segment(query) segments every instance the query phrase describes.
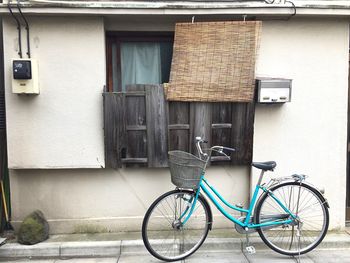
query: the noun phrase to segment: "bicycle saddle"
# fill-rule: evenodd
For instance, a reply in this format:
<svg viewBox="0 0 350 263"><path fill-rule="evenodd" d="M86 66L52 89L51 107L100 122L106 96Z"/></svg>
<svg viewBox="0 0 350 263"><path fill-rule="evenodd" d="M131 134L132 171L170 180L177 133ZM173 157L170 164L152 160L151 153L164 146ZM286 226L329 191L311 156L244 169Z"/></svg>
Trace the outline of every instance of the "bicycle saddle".
<svg viewBox="0 0 350 263"><path fill-rule="evenodd" d="M276 166L277 165L275 161L268 161L266 162L253 162L252 165L253 167L264 170L265 171L269 171L267 170L273 171L273 170Z"/></svg>

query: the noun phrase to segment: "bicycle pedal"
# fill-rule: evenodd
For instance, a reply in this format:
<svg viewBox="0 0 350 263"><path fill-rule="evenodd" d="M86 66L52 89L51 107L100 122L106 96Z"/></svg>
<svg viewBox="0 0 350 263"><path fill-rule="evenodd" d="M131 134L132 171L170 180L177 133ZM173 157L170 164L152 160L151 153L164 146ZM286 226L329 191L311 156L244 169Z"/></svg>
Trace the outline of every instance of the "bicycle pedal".
<svg viewBox="0 0 350 263"><path fill-rule="evenodd" d="M246 252L249 254L255 254L256 252L255 247L253 246L247 246L246 248Z"/></svg>

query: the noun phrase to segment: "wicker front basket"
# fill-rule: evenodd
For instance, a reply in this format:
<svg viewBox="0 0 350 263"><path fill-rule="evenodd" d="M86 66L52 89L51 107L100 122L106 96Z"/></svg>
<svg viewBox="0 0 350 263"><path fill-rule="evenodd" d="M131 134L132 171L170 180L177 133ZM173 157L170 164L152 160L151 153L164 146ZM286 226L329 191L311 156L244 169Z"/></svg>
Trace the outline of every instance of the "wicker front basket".
<svg viewBox="0 0 350 263"><path fill-rule="evenodd" d="M172 63L171 68L170 79L167 92L167 99L178 101L191 101L220 102L224 101L237 102L249 102L253 100L255 81L255 62L258 48L261 26L261 21L228 21L222 22L180 23L176 24Z"/></svg>
<svg viewBox="0 0 350 263"><path fill-rule="evenodd" d="M169 151L169 164L171 176L171 180L173 184L180 188L184 188L197 189L199 186L200 178L204 171L206 162L195 156L189 153L181 151Z"/></svg>

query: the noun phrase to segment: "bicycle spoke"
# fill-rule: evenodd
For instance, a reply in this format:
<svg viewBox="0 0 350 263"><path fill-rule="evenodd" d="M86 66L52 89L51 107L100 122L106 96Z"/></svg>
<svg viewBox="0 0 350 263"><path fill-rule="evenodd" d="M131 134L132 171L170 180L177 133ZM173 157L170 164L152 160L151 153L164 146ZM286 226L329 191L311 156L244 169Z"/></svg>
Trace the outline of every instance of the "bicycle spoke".
<svg viewBox="0 0 350 263"><path fill-rule="evenodd" d="M316 247L323 238L328 228L328 214L325 206L316 193L310 188L299 184L301 183L285 183L280 186L276 186L272 191L274 196L287 207L290 211L298 216L298 220L291 224L281 225L270 228L262 228L258 230L260 235L268 246L280 253L288 255L297 255L300 249L301 254ZM265 195L261 202L257 212L259 216L258 222L264 221L264 215L282 214L286 213L276 201L269 195ZM300 219L300 227L298 225Z"/></svg>
<svg viewBox="0 0 350 263"><path fill-rule="evenodd" d="M174 191L170 192L163 197L159 198L146 214L143 227L143 238L147 249L156 257L163 260L179 260L194 252L201 244L204 240L209 230L208 217L208 212L205 207L201 198L198 199L190 217L184 225L181 225L180 218L182 222L187 216L193 204L194 198L194 192L182 190L184 191Z"/></svg>

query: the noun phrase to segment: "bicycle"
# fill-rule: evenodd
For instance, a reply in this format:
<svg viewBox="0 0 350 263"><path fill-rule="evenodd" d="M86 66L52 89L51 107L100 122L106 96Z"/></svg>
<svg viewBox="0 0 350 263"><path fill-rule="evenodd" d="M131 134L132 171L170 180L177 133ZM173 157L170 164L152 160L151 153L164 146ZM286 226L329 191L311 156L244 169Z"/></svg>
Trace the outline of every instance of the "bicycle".
<svg viewBox="0 0 350 263"><path fill-rule="evenodd" d="M262 183L264 172L273 171L276 166L276 162L253 162L252 166L261 170L260 176L256 185L252 199L247 210L240 205L233 205L226 201L219 193L204 177L206 168L213 152L217 152L227 157L227 151L234 152L232 148L220 146L214 146L203 152L201 144L207 142L196 136L196 146L199 157L180 151L169 151L169 163L172 182L176 185L176 189L165 193L155 200L146 212L142 226L142 236L145 247L155 257L161 260L170 262L183 259L193 254L203 243L212 227L213 219L211 208L206 198L201 194L202 190L205 194L225 217L234 223L237 231L242 234L246 234L247 240L246 252L255 253L254 247L249 245L249 234L257 231L264 243L278 253L290 256L297 256L309 252L319 245L327 233L329 222L328 202L320 191L305 181L305 175L295 174L289 177L272 179L267 183ZM217 200L215 195L225 206L246 215L240 218L233 217ZM260 190L262 192L258 198Z"/></svg>

